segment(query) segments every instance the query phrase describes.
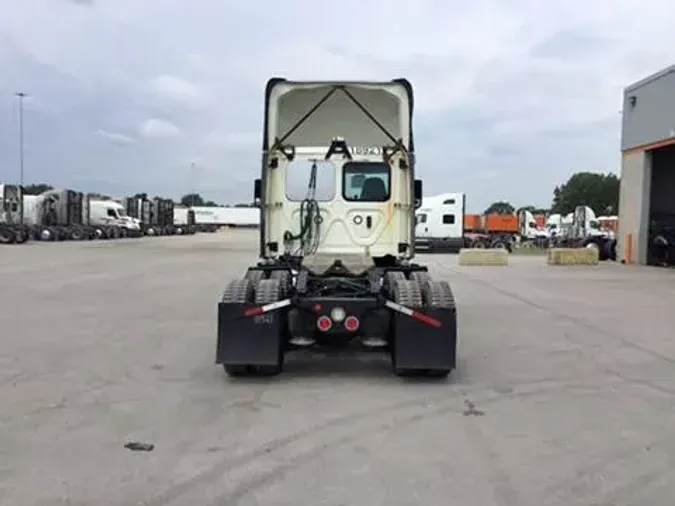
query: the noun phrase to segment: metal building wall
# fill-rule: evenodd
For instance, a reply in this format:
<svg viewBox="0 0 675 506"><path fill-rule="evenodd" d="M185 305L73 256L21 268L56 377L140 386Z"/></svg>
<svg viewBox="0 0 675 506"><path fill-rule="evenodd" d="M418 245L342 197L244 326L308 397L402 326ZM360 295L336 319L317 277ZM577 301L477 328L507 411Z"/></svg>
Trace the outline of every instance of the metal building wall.
<svg viewBox="0 0 675 506"><path fill-rule="evenodd" d="M620 187L618 239L617 244L617 255L619 260L633 263L646 264L647 260L648 231L649 223L649 203L651 179L651 155L643 150L634 150L623 154L622 161ZM630 238L630 250L626 243Z"/></svg>
<svg viewBox="0 0 675 506"><path fill-rule="evenodd" d="M629 86L624 90L621 149L624 152L628 150L666 140L675 137L675 65L660 72Z"/></svg>
<svg viewBox="0 0 675 506"><path fill-rule="evenodd" d="M652 192L652 155L650 150L675 141L675 64L624 89L621 144L622 158L619 211L619 223L617 252L620 260L643 264L647 261L650 203L650 196ZM630 237L630 250L626 247ZM628 252L631 259L626 258Z"/></svg>

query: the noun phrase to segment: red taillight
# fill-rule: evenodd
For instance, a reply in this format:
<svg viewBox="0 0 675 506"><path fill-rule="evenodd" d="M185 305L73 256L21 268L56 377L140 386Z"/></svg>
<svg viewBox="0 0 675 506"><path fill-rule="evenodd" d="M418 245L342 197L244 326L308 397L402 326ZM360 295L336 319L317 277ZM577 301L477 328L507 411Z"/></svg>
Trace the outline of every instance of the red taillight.
<svg viewBox="0 0 675 506"><path fill-rule="evenodd" d="M329 330L332 326L332 321L329 317L324 315L325 316L320 316L317 320L317 326L319 330L325 332Z"/></svg>
<svg viewBox="0 0 675 506"><path fill-rule="evenodd" d="M360 323L360 322L358 318L354 316L348 316L345 320L344 324L346 329L350 332L354 332L359 329Z"/></svg>

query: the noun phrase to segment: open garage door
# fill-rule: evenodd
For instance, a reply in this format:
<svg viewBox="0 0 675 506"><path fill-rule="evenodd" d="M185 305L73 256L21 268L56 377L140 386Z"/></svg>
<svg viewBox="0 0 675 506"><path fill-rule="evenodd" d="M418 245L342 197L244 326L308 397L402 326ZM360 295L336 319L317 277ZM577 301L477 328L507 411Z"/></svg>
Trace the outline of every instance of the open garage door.
<svg viewBox="0 0 675 506"><path fill-rule="evenodd" d="M651 160L650 209L648 259L648 264L662 266L675 266L675 144L665 147L657 148L650 152Z"/></svg>

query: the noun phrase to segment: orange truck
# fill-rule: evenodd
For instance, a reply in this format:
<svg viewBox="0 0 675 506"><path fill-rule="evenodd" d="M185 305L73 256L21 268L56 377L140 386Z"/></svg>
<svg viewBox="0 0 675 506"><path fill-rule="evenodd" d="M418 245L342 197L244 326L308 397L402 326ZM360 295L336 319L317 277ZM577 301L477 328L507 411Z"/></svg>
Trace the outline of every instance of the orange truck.
<svg viewBox="0 0 675 506"><path fill-rule="evenodd" d="M495 214L482 215L478 214L466 214L464 218L464 227L465 239L469 247L488 248L504 247L508 249L515 240L538 240L545 225L546 215L534 215L525 209L516 214L509 215Z"/></svg>
<svg viewBox="0 0 675 506"><path fill-rule="evenodd" d="M517 234L519 230L519 220L517 215L510 215L490 214L486 215L472 214L466 214L464 220L464 228L466 232L473 233L500 234Z"/></svg>

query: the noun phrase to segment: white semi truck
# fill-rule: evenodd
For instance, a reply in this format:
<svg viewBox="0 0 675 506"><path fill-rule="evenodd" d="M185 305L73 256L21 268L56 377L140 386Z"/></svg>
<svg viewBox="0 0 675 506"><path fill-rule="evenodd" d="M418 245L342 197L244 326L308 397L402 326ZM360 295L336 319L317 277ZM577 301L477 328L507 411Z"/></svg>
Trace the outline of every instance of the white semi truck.
<svg viewBox="0 0 675 506"><path fill-rule="evenodd" d="M541 230L537 225L533 214L527 210L519 210L518 215L518 233L509 233L491 234L487 232L483 233L466 233L464 226L466 193L445 193L438 195L424 198L421 206L416 212L416 224L415 228L416 244L416 252L440 252L457 251L462 248L479 247L505 248L511 250L515 243L531 242L536 243L545 241L547 235L545 230Z"/></svg>
<svg viewBox="0 0 675 506"><path fill-rule="evenodd" d="M23 223L30 231L30 235L35 239L44 241L102 239L118 238L139 235L140 226L124 212L123 206L111 200L93 199L79 192L71 190L50 190L39 195L24 195L22 200L23 204Z"/></svg>
<svg viewBox="0 0 675 506"><path fill-rule="evenodd" d="M593 210L589 206L581 205L576 207L574 212L563 216L559 214L550 215L546 224L551 240L551 245L555 247L585 247L598 249L600 260L616 260L616 239L613 231L603 229Z"/></svg>
<svg viewBox="0 0 675 506"><path fill-rule="evenodd" d="M0 184L0 244L24 243L29 237L29 232L23 224L23 203L22 199L23 191L21 186L17 185Z"/></svg>
<svg viewBox="0 0 675 506"><path fill-rule="evenodd" d="M464 222L466 195L462 193L447 193L423 198L421 207L415 212L415 247L417 252L429 252L456 251L465 247Z"/></svg>

